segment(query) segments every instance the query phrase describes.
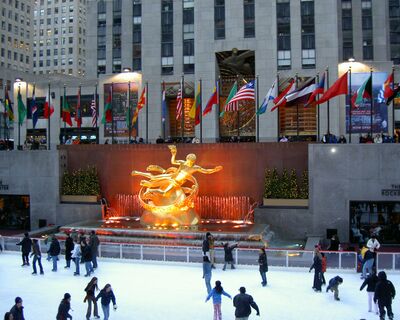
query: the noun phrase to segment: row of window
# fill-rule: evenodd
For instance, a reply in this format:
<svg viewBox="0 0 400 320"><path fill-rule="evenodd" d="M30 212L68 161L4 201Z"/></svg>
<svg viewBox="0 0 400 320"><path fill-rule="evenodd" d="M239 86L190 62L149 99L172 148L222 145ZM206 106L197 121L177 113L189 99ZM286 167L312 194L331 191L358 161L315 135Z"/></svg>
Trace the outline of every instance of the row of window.
<svg viewBox="0 0 400 320"><path fill-rule="evenodd" d="M62 48L59 50L58 48L52 49L46 49L46 51L42 50L36 51L33 52L33 57L37 57L37 56L41 57L45 55L46 56L50 56L52 55L57 56L60 54L64 57L67 53L70 54L73 54L73 47L70 47L68 48ZM68 49L68 52L67 51L67 49Z"/></svg>
<svg viewBox="0 0 400 320"><path fill-rule="evenodd" d="M14 8L19 10L23 12L26 10L26 13L30 14L31 10L31 6L29 5L25 5L25 2L23 1L15 0L15 2L12 0L8 0L8 5L10 6L14 6ZM1 1L5 4L7 4L7 0L3 0Z"/></svg>
<svg viewBox="0 0 400 320"><path fill-rule="evenodd" d="M57 24L55 25L59 24L60 21L62 25L67 23L67 17L62 16L60 20L59 17L49 18L46 19L46 24L48 25ZM44 25L45 23L44 19L38 19L40 20L35 19L34 22L34 26L37 26L39 21L39 25ZM69 16L68 21L68 23L73 23L74 21L74 16Z"/></svg>
<svg viewBox="0 0 400 320"><path fill-rule="evenodd" d="M28 55L24 55L24 54L16 52L12 52L11 50L7 50L7 57L5 54L5 48L1 48L0 51L0 57L2 58L6 58L10 60L19 61L19 62L29 64L29 62L30 60Z"/></svg>
<svg viewBox="0 0 400 320"><path fill-rule="evenodd" d="M63 45L67 44L67 38L65 37L57 38L59 37L55 37L52 39L46 39L46 45L51 45L51 41L53 40L53 45L59 45L59 44ZM33 41L33 47L37 47L39 42L39 47L40 47L45 45L45 41L43 40L35 41L37 40ZM78 44L84 46L85 46L86 41L83 37L83 40L80 36L78 39ZM68 37L68 42L69 44L73 44L74 42L74 37Z"/></svg>

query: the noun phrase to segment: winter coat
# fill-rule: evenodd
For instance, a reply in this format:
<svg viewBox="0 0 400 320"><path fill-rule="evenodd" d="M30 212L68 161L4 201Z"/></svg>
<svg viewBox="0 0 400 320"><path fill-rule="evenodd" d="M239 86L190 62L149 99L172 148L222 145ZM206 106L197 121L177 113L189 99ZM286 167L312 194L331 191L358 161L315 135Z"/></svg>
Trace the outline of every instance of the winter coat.
<svg viewBox="0 0 400 320"><path fill-rule="evenodd" d="M233 260L233 253L232 255L233 250L237 247L237 244L236 244L232 246L225 245L224 247L225 257L224 256L225 262L232 262Z"/></svg>
<svg viewBox="0 0 400 320"><path fill-rule="evenodd" d="M321 264L321 270L324 274L326 272L327 268L327 259L324 255L324 257L322 257Z"/></svg>
<svg viewBox="0 0 400 320"><path fill-rule="evenodd" d="M54 237L49 248L48 252L50 255L51 256L57 256L59 255L61 250L60 247L59 241L55 238Z"/></svg>
<svg viewBox="0 0 400 320"><path fill-rule="evenodd" d="M360 291L364 289L365 286L367 286L367 292L375 292L376 286L379 280L376 274L372 274L366 278L360 288Z"/></svg>
<svg viewBox="0 0 400 320"><path fill-rule="evenodd" d="M92 261L92 253L91 248L87 245L83 247L82 252L82 258L83 262L88 262Z"/></svg>
<svg viewBox="0 0 400 320"><path fill-rule="evenodd" d="M59 306L58 311L56 318L58 320L63 320L72 319L72 317L69 313L70 307L70 302L66 300L62 300Z"/></svg>
<svg viewBox="0 0 400 320"><path fill-rule="evenodd" d="M67 260L71 260L72 250L74 249L74 245L73 240L71 237L67 237L65 243L65 259Z"/></svg>
<svg viewBox="0 0 400 320"><path fill-rule="evenodd" d="M335 277L329 280L329 283L327 288L326 289L327 293L330 289L332 289L336 287L342 283L343 281L343 279L339 276L335 276Z"/></svg>
<svg viewBox="0 0 400 320"><path fill-rule="evenodd" d="M71 253L71 258L79 258L81 255L81 249L79 244L78 243L74 243L74 247Z"/></svg>
<svg viewBox="0 0 400 320"><path fill-rule="evenodd" d="M90 235L90 245L91 251L93 256L97 256L98 254L98 247L100 243L98 236L94 234L95 235Z"/></svg>
<svg viewBox="0 0 400 320"><path fill-rule="evenodd" d="M381 305L389 305L392 303L392 299L394 299L396 292L394 287L391 281L387 280L386 275L386 273L381 271L378 275L379 280L376 286L374 296L374 302L378 302Z"/></svg>
<svg viewBox="0 0 400 320"><path fill-rule="evenodd" d="M32 240L28 237L25 236L17 245L20 245L21 247L21 252L25 254L29 254L31 251L32 244Z"/></svg>
<svg viewBox="0 0 400 320"><path fill-rule="evenodd" d="M235 311L235 315L237 318L241 318L248 317L251 313L251 307L253 307L259 314L259 309L257 305L254 301L251 295L249 295L245 293L241 293L237 295L236 295L233 300L233 304L236 309Z"/></svg>
<svg viewBox="0 0 400 320"><path fill-rule="evenodd" d="M258 261L259 267L259 271L262 272L268 272L268 266L267 257L266 253L261 253L259 256Z"/></svg>
<svg viewBox="0 0 400 320"><path fill-rule="evenodd" d="M209 241L210 240L206 239L204 240L203 241L202 246L202 250L205 256L206 252L209 252L210 248Z"/></svg>
<svg viewBox="0 0 400 320"><path fill-rule="evenodd" d="M93 285L89 286L89 283L86 288L85 289L85 290L87 294L87 296L94 297L95 297L95 291L97 287L96 284L91 284Z"/></svg>
<svg viewBox="0 0 400 320"><path fill-rule="evenodd" d="M378 240L376 239L371 239L373 238L369 239L367 243L367 247L373 251L373 252L379 249L380 248L380 244Z"/></svg>
<svg viewBox="0 0 400 320"><path fill-rule="evenodd" d="M37 257L41 257L41 253L38 241L37 243L33 243L32 246L32 254L30 255L33 255Z"/></svg>
<svg viewBox="0 0 400 320"><path fill-rule="evenodd" d="M223 290L222 291L221 293L218 293L215 288L213 288L208 295L206 299L207 302L212 296L213 302L213 304L221 304L222 300L222 295L224 295L228 297L229 298L231 298L231 296Z"/></svg>
<svg viewBox="0 0 400 320"><path fill-rule="evenodd" d="M310 268L310 272L313 269L315 269L315 272L321 272L322 270L322 261L318 255L315 255L314 258L313 263Z"/></svg>
<svg viewBox="0 0 400 320"><path fill-rule="evenodd" d="M203 277L204 279L206 275L210 275L211 277L212 271L212 264L209 262L203 262Z"/></svg>
<svg viewBox="0 0 400 320"><path fill-rule="evenodd" d="M97 302L101 297L101 304L104 305L109 305L112 300L114 306L115 304L116 306L116 299L112 290L108 292L106 292L103 288L97 296L96 299Z"/></svg>
<svg viewBox="0 0 400 320"><path fill-rule="evenodd" d="M17 305L15 305L11 308L10 313L13 315L13 319L16 320L25 320L23 312L23 306L20 308L17 307Z"/></svg>

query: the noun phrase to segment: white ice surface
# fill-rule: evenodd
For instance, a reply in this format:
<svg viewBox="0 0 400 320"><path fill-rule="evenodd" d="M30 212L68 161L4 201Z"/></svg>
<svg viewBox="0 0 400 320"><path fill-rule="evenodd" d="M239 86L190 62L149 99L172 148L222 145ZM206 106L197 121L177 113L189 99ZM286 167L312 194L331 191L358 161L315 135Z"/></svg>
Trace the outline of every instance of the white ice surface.
<svg viewBox="0 0 400 320"><path fill-rule="evenodd" d="M99 268L95 273L101 288L108 282L112 285L117 300L118 310L110 313L110 320L148 320L152 319L169 320L198 320L213 319L213 310L212 301L205 303L206 290L202 276L202 268L200 264L177 264L169 263L109 260L99 259ZM245 286L260 308L261 316L256 318L254 310L249 319L276 320L339 320L380 319L377 315L368 312L366 291L359 292L361 281L358 274L351 272L340 272L330 269L325 275L327 280L336 275L342 276L345 282L340 287L340 302L334 301L332 293L319 293L315 293L312 289L313 274L305 270L298 270L271 268L267 274L268 286L262 287L257 267L239 267L235 270L222 271L219 264L217 269L213 271L212 284L217 280L221 281L225 291L234 296L240 286ZM20 253L1 253L0 258L0 317L13 306L15 296L22 296L26 320L43 320L54 319L59 303L65 292L72 294L72 314L74 320L84 320L87 305L83 303L85 287L89 279L83 276L73 277L73 269L64 269L64 258L59 261L58 272L51 272L51 263L44 260L45 276L33 276L31 267L21 267ZM222 319L234 319L234 309L230 300L223 296L222 305ZM387 272L389 278L400 292L400 274ZM399 293L393 304L395 319L400 317ZM81 275L85 271L81 264Z"/></svg>

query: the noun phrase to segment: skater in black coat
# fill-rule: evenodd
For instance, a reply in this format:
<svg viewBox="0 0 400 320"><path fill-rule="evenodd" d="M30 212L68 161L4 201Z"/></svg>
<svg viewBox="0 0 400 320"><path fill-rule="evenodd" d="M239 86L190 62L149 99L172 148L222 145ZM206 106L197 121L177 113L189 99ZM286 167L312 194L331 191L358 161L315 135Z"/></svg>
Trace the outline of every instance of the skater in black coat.
<svg viewBox="0 0 400 320"><path fill-rule="evenodd" d="M53 266L52 271L55 272L57 271L57 267L58 255L59 255L61 251L59 242L56 237L57 236L53 235L49 250L48 251L48 252L51 257L53 264Z"/></svg>
<svg viewBox="0 0 400 320"><path fill-rule="evenodd" d="M70 266L72 258L72 250L74 249L74 245L73 240L70 234L67 234L67 237L65 241L65 256L66 264L65 268L70 268Z"/></svg>
<svg viewBox="0 0 400 320"><path fill-rule="evenodd" d="M65 293L64 296L64 297L59 306L58 311L56 318L58 320L63 320L72 319L72 317L69 313L70 308L71 310L70 304L71 300L71 296L69 293Z"/></svg>
<svg viewBox="0 0 400 320"><path fill-rule="evenodd" d="M246 295L246 291L245 287L240 287L239 291L241 292L233 298L233 304L235 308L235 317L237 318L244 319L248 319L248 318L251 313L251 306L257 312L256 315L259 316L260 314L259 309L252 296L247 294Z"/></svg>
<svg viewBox="0 0 400 320"><path fill-rule="evenodd" d="M25 265L29 266L29 254L31 251L32 244L32 240L30 238L28 233L24 233L24 237L17 245L21 246L22 258L23 262L22 266L26 266Z"/></svg>
<svg viewBox="0 0 400 320"><path fill-rule="evenodd" d="M230 247L228 242L227 242L223 245L224 247L224 252L225 254L224 259L225 261L224 264L223 268L224 272L228 263L231 264L231 269L235 269L234 264L233 254L232 253L235 248L239 245L235 244L231 246Z"/></svg>
<svg viewBox="0 0 400 320"><path fill-rule="evenodd" d="M392 301L396 295L395 289L391 281L387 280L386 272L382 271L378 273L378 278L379 280L376 286L374 296L374 302L378 304L380 316L381 320L385 319L385 307L386 309L390 320L394 319L393 318L392 305Z"/></svg>
<svg viewBox="0 0 400 320"><path fill-rule="evenodd" d="M32 246L32 252L31 256L35 257L33 259L33 273L31 274L35 275L37 274L36 263L37 261L40 269L40 274L43 275L44 273L41 261L41 253L38 240L34 238Z"/></svg>
<svg viewBox="0 0 400 320"><path fill-rule="evenodd" d="M321 275L322 271L322 257L320 252L318 248L316 247L314 251L314 256L313 263L310 268L309 273L313 268L315 272L314 274L313 287L314 291L319 292L321 292L322 279Z"/></svg>
<svg viewBox="0 0 400 320"><path fill-rule="evenodd" d="M259 270L262 280L262 286L266 286L267 284L266 272L268 272L268 266L267 257L266 253L265 248L261 248L259 254L258 262L259 266Z"/></svg>
<svg viewBox="0 0 400 320"><path fill-rule="evenodd" d="M15 299L15 305L11 308L10 313L13 315L13 319L16 320L25 320L23 312L22 299L23 298L17 297Z"/></svg>
<svg viewBox="0 0 400 320"><path fill-rule="evenodd" d="M95 295L95 291L98 290L98 281L97 277L93 277L86 287L85 290L87 294L84 300L84 302L88 302L88 306L86 315L86 319L89 320L91 315L92 307L92 303L94 306L94 310L93 314L96 319L99 319L97 301Z"/></svg>
<svg viewBox="0 0 400 320"><path fill-rule="evenodd" d="M86 273L85 276L86 277L90 276L93 271L92 262L92 252L90 246L85 242L87 241L83 241L81 244L82 252L82 259L85 264Z"/></svg>
<svg viewBox="0 0 400 320"><path fill-rule="evenodd" d="M360 291L364 289L365 286L367 286L368 300L368 312L372 312L372 303L376 286L379 280L374 270L373 273L366 278L360 288ZM378 314L378 306L375 302L374 305L374 309L376 314Z"/></svg>

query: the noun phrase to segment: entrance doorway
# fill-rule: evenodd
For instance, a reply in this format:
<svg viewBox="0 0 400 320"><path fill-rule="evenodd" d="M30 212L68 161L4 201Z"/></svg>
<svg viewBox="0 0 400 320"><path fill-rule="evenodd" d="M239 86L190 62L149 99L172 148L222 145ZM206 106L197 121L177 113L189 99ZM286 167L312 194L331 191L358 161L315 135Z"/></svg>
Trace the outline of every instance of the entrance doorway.
<svg viewBox="0 0 400 320"><path fill-rule="evenodd" d="M0 195L0 229L9 229L29 231L30 229L30 197L27 195Z"/></svg>

